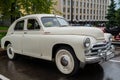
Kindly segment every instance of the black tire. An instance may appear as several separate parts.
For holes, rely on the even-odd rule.
[[[80,67],[80,65],[79,67],[80,63],[77,58],[73,50],[74,49],[72,49],[68,47],[59,47],[61,48],[57,49],[56,53],[55,60],[56,65],[60,72],[66,75],[73,75],[77,73],[79,71]],[[68,73],[67,71],[68,69]]]

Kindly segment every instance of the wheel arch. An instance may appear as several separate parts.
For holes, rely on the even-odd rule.
[[[9,43],[10,44],[12,43],[10,41],[5,41],[4,45],[5,49]]]
[[[68,44],[65,44],[61,43],[59,44],[55,44],[52,49],[52,59],[54,59],[58,48],[62,47],[64,47],[62,46],[67,47],[73,50],[74,52],[75,53],[75,52],[72,46]],[[75,55],[75,56],[76,56],[77,55]]]

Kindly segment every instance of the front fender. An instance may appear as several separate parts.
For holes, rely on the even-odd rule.
[[[70,45],[73,48],[74,51],[76,56],[80,62],[81,61],[81,62],[85,62],[85,53],[84,52],[85,50],[83,42],[84,43],[84,40],[89,37],[84,36],[75,36],[75,35],[71,35],[71,36],[65,36],[63,35],[63,36],[61,36],[61,37],[59,36],[59,38],[58,39],[56,38],[56,41],[53,46],[57,44],[67,44],[67,45]],[[63,36],[64,36],[64,37]]]

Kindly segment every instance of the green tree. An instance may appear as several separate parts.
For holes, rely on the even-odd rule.
[[[116,12],[116,18],[117,26],[119,26],[120,28],[120,7]]]
[[[107,25],[106,23],[107,28],[110,27],[115,27],[116,25],[116,9],[115,11],[116,5],[114,0],[111,0],[111,3],[109,7],[108,5],[108,12],[106,17],[108,20]]]
[[[3,14],[3,19],[6,19],[11,18],[11,24],[16,18],[20,17],[20,13],[22,13],[18,10],[20,10],[18,5],[18,3],[19,5],[18,0],[0,0],[0,9],[2,16]]]
[[[13,22],[17,17],[20,17],[20,15],[37,14],[42,13],[50,13],[51,11],[52,6],[53,8],[54,2],[51,0],[0,0],[0,10],[1,14],[5,17],[11,17],[11,21]]]
[[[118,26],[120,27],[120,0],[118,0],[118,4],[117,4],[119,8],[116,10],[116,21]]]
[[[52,0],[20,0],[19,3],[20,3],[19,6],[20,4],[22,8],[25,9],[25,13],[27,14],[31,14],[42,13],[50,13],[52,6],[54,3]]]

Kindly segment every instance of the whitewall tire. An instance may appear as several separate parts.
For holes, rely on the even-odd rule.
[[[10,60],[12,60],[16,58],[16,54],[14,52],[12,44],[8,44],[7,47],[7,55]]]
[[[76,57],[73,50],[70,48],[66,47],[62,47],[58,49],[55,57],[55,62],[57,67],[61,73],[68,75],[73,75],[78,72],[79,68],[79,62]]]

